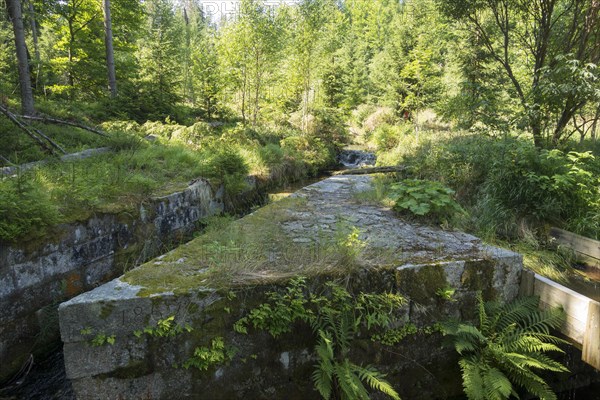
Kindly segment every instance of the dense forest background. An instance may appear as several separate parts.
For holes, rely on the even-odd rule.
[[[538,146],[556,146],[571,136],[595,136],[600,115],[597,62],[600,57],[599,2],[591,0],[490,1],[378,0],[302,0],[296,4],[275,6],[258,0],[242,0],[232,12],[215,14],[215,8],[224,7],[224,2],[104,0],[43,1],[11,0],[4,4],[0,27],[0,89],[5,105],[19,98],[18,68],[10,9],[21,9],[29,74],[34,98],[41,104],[50,100],[83,107],[91,119],[171,120],[185,122],[197,117],[206,119],[240,117],[244,123],[256,124],[263,121],[287,121],[293,115],[300,119],[326,111],[333,118],[365,104],[388,106],[400,117],[413,120],[426,107],[459,126],[498,134],[516,130],[530,132]],[[115,78],[109,77],[114,63]]]

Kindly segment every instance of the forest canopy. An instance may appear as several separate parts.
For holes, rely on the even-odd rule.
[[[537,146],[557,146],[571,136],[594,136],[600,111],[597,62],[600,57],[599,1],[593,0],[542,0],[533,2],[517,0],[452,1],[433,0],[306,0],[274,3],[257,0],[243,0],[226,5],[222,2],[157,0],[68,0],[60,1],[6,0],[2,6],[0,56],[0,91],[5,103],[15,102],[27,81],[36,101],[101,103],[87,112],[89,118],[100,120],[119,118],[139,121],[172,119],[240,117],[244,123],[287,120],[294,115],[304,126],[308,115],[331,109],[347,113],[363,103],[389,107],[399,116],[410,120],[419,111],[428,108],[461,128],[475,128],[495,133],[519,130],[531,134]],[[25,64],[15,56],[15,31],[25,47]],[[30,74],[19,81],[19,71]],[[32,113],[31,105],[24,107],[25,113]]]

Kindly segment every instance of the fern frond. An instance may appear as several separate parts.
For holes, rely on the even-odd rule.
[[[487,315],[487,311],[485,305],[482,294],[482,292],[478,292],[477,297],[478,306],[479,328],[482,332],[486,333],[490,331],[490,322]]]
[[[371,367],[370,366],[364,367],[353,365],[354,372],[357,373],[361,381],[366,381],[368,385],[372,388],[385,394],[395,400],[401,400],[398,394],[391,385],[391,384],[384,379],[385,375],[380,373]]]
[[[541,377],[538,376],[534,373],[527,369],[516,369],[510,368],[507,374],[511,380],[521,387],[525,389],[530,393],[540,398],[540,400],[556,400],[556,396],[552,390]]]
[[[482,379],[486,395],[486,400],[505,400],[509,398],[514,391],[511,383],[507,377],[502,372],[496,368],[492,368],[485,370]]]
[[[496,311],[499,318],[496,327],[499,332],[512,324],[517,324],[524,320],[533,313],[538,312],[539,301],[538,297],[533,296],[531,297],[524,297],[516,299],[509,303],[504,304]]]
[[[328,371],[328,368],[323,368],[323,364],[321,363],[316,366],[316,368],[312,374],[312,378],[314,385],[315,389],[319,392],[323,399],[329,400],[331,398],[333,387],[333,382],[332,377],[333,371]]]
[[[462,372],[463,386],[464,390],[469,400],[486,400],[485,395],[486,395],[482,376],[482,370],[477,361],[469,358],[464,358],[459,361],[459,364]]]
[[[558,362],[543,354],[539,353],[523,354],[515,353],[507,354],[507,358],[511,360],[513,364],[522,368],[528,368],[526,369],[534,368],[540,370],[547,370],[557,372],[568,372],[568,368]]]
[[[349,313],[345,313],[340,315],[336,322],[334,322],[336,343],[341,353],[345,353],[350,347],[350,343],[354,336],[355,328],[351,317]]]
[[[453,340],[454,346],[456,350],[459,354],[475,351],[480,345],[486,341],[486,337],[479,331],[479,329],[471,325],[463,324],[459,324],[453,334]]]
[[[315,348],[319,363],[315,367],[315,371],[313,371],[312,377],[315,387],[322,397],[327,400],[331,398],[333,388],[334,358],[333,348],[331,344],[331,339],[323,331],[319,331],[319,339]]]
[[[336,376],[338,385],[340,389],[343,399],[352,400],[369,400],[369,394],[357,375],[353,371],[352,364],[347,359],[342,362],[334,364],[334,375]]]
[[[319,337],[318,343],[315,348],[317,355],[320,360],[329,360],[333,361],[334,357],[334,351],[332,341],[333,343],[333,338],[324,331],[320,329],[318,333]]]
[[[551,329],[556,329],[560,327],[564,321],[564,312],[560,309],[551,309],[544,311],[539,311],[531,314],[527,317],[523,328],[529,332],[548,334]]]
[[[556,351],[563,352],[557,345],[565,343],[562,339],[557,338],[550,334],[551,330],[559,327],[564,319],[564,313],[559,309],[542,311],[538,309],[539,299],[535,297],[518,299],[509,304],[488,303],[484,305],[481,295],[478,296],[479,328],[463,324],[448,324],[444,332],[451,337],[455,348],[462,357],[460,364],[465,392],[470,400],[504,400],[516,395],[514,387],[518,386],[539,397],[544,400],[552,400],[557,398],[543,379],[533,371],[541,371],[566,372],[567,368],[544,353]]]
[[[551,352],[563,352],[558,346],[553,343],[549,343],[541,340],[538,337],[529,335],[523,335],[515,341],[505,346],[505,350],[509,352],[529,353],[533,353],[540,352],[538,353]]]

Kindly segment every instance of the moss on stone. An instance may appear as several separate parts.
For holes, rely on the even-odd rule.
[[[114,369],[114,370],[108,373],[99,375],[98,378],[101,379],[113,378],[120,379],[134,379],[151,374],[153,371],[151,365],[145,360],[138,360],[134,361],[130,361],[128,365]]]
[[[415,268],[400,269],[397,273],[397,283],[402,294],[407,296],[413,301],[419,304],[427,304],[436,298],[436,291],[442,289],[448,285],[445,271],[443,265],[433,264]]]
[[[472,260],[470,261],[466,261],[463,274],[461,279],[463,288],[472,291],[481,291],[485,299],[488,300],[495,297],[495,291],[493,287],[494,270],[494,261],[490,260]]]
[[[114,303],[110,303],[102,302],[101,305],[100,314],[100,318],[104,320],[111,316],[113,311],[115,307]]]
[[[290,211],[299,212],[307,211],[305,198],[291,197],[262,208],[240,220],[234,221],[217,231],[208,230],[205,234],[163,256],[126,273],[123,279],[127,282],[144,287],[138,295],[143,296],[165,292],[186,293],[192,290],[202,288],[226,288],[255,283],[274,283],[287,281],[290,277],[300,274],[308,276],[333,269],[347,269],[348,265],[343,265],[345,254],[337,248],[335,242],[327,243],[319,248],[318,252],[312,251],[311,243],[295,243],[282,227],[285,222],[294,221],[295,217]]]

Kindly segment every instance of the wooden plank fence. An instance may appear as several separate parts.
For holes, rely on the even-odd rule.
[[[585,237],[557,228],[551,228],[550,232],[550,236],[556,240],[558,244],[571,248],[582,261],[592,266],[600,267],[600,241],[598,241]]]
[[[547,308],[561,306],[567,315],[561,331],[566,336],[582,349],[582,360],[600,371],[600,303],[578,293],[551,280],[529,271],[523,271],[521,286],[521,295],[536,295],[540,297],[540,308]]]

